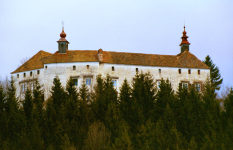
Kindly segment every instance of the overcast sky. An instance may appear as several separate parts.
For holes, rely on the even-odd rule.
[[[0,0],[0,45],[0,78],[10,77],[10,72],[14,71],[19,65],[21,60],[27,57],[31,57],[36,54],[39,50],[43,50],[52,53],[56,52],[58,48],[56,40],[59,40],[62,27],[61,21],[64,21],[65,31],[67,35],[66,39],[70,42],[69,47],[70,50],[97,50],[101,48],[106,51],[129,52],[155,54],[177,55],[180,51],[179,43],[180,45],[184,22],[190,44],[190,52],[197,56],[200,60],[204,60],[208,54],[215,64],[219,67],[224,86],[233,86],[233,0],[134,0],[36,0]]]

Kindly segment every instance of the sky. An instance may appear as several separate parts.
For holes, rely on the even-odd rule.
[[[203,61],[208,54],[214,63],[218,67],[223,78],[223,83],[222,87],[233,87],[233,0],[139,0],[40,0],[36,1],[28,0],[1,0],[0,11],[0,78],[10,77],[10,73],[14,71],[20,65],[20,61],[27,57],[31,57],[41,50],[54,53],[58,50],[57,40],[59,40],[62,27],[62,21],[64,21],[64,28],[67,35],[66,39],[70,42],[69,46],[69,50],[97,50],[101,48],[105,51],[128,52],[152,54],[175,55],[180,53],[180,43],[184,24],[186,27],[187,36],[189,36],[188,40],[191,44],[190,51],[199,59]]]

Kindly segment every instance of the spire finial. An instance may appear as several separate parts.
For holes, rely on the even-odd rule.
[[[60,35],[61,38],[65,38],[66,37],[66,33],[64,31],[64,22],[62,20],[62,31]]]
[[[187,39],[188,37],[186,34],[185,27],[184,25],[184,27],[183,36],[181,37],[182,41],[180,45],[181,47],[182,44],[186,44],[190,45],[190,44]]]
[[[62,29],[64,32],[64,22],[62,20]]]

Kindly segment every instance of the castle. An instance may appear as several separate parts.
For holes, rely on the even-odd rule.
[[[63,27],[60,36],[61,38],[57,41],[58,45],[58,50],[53,54],[41,50],[21,66],[11,73],[13,78],[16,89],[16,95],[20,100],[24,100],[24,94],[27,88],[34,89],[36,79],[42,86],[43,84],[45,100],[49,98],[51,94],[50,93],[54,78],[58,76],[60,79],[62,86],[65,86],[67,81],[71,77],[75,82],[75,86],[80,87],[83,81],[85,82],[88,87],[90,92],[92,91],[96,81],[97,76],[100,74],[104,75],[109,74],[117,91],[119,91],[122,84],[125,78],[130,82],[134,80],[136,72],[150,72],[153,76],[157,86],[160,84],[161,79],[169,79],[174,90],[177,91],[178,86],[187,87],[191,84],[194,84],[197,90],[201,91],[204,87],[203,84],[210,74],[210,68],[189,51],[189,46],[190,44],[187,39],[188,37],[184,27],[183,35],[181,38],[182,40],[180,44],[180,53],[176,55],[165,55],[151,54],[133,53],[119,52],[105,51],[101,49],[97,50],[68,50],[68,45],[69,43],[66,39],[66,34]]]

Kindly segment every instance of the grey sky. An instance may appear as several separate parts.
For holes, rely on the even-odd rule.
[[[205,56],[210,55],[213,61],[219,68],[224,81],[224,86],[233,86],[233,0],[181,0],[177,1],[171,0],[85,0],[36,0],[1,0],[0,9],[0,17],[1,21],[0,26],[0,42],[1,46],[0,63],[0,77],[4,78],[17,68],[23,58],[27,57],[31,57],[40,50],[42,50],[53,53],[57,50],[57,43],[62,27],[61,21],[64,21],[65,31],[67,35],[66,39],[70,42],[69,47],[70,50],[96,50],[100,48],[107,51],[128,52],[158,54],[175,55],[180,52],[180,45],[184,23],[185,21],[186,30],[189,37],[190,47],[190,52],[197,56],[200,60],[204,60]]]

